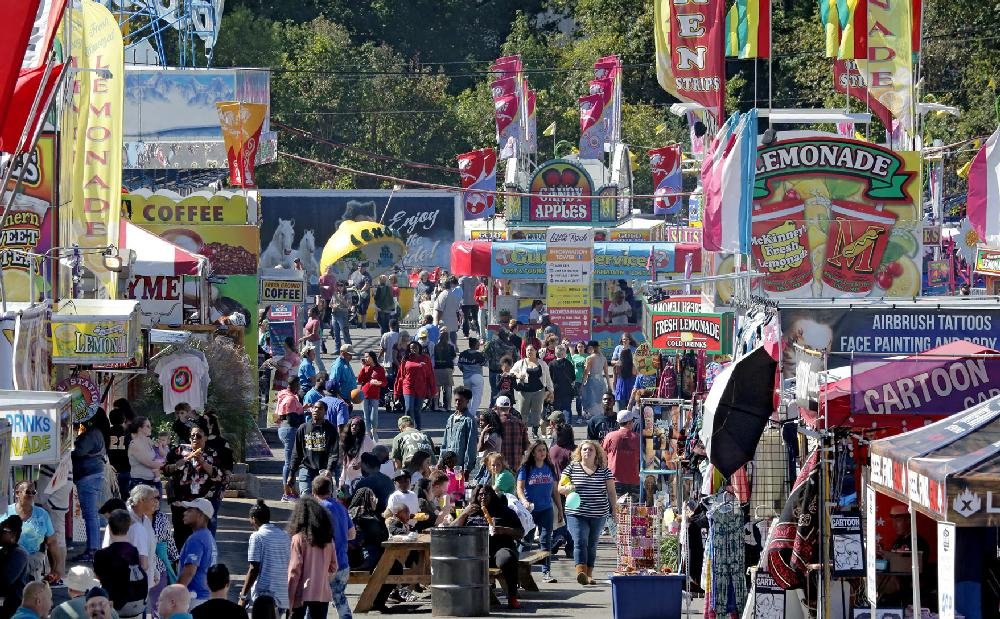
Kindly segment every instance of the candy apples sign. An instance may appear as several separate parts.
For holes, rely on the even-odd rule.
[[[530,185],[528,211],[528,220],[535,222],[557,223],[586,222],[592,219],[593,209],[593,181],[584,169],[566,161],[552,161],[542,166],[535,174]]]

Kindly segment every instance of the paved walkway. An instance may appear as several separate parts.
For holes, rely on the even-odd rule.
[[[600,585],[584,587],[575,582],[575,569],[572,559],[561,554],[552,562],[552,572],[559,582],[547,585],[537,578],[541,591],[535,593],[523,593],[521,610],[513,611],[496,609],[491,615],[501,617],[552,617],[607,618],[612,616],[610,589],[607,575],[615,566],[615,550],[610,538],[602,538],[599,548],[599,559],[594,576],[600,578]],[[248,511],[255,499],[225,499],[221,510],[217,540],[220,555],[219,560],[229,566],[234,578],[232,600],[241,586],[246,569],[247,540],[251,530],[247,518]],[[275,455],[271,460],[253,462],[251,469],[261,481],[261,492],[271,507],[274,521],[284,523],[290,515],[292,505],[276,501],[281,495],[281,449],[275,431],[264,431]],[[378,329],[352,330],[355,351],[361,353],[375,347],[378,341]],[[423,416],[426,430],[439,445],[447,416],[443,413],[428,413]],[[387,444],[395,433],[398,416],[382,413],[380,425],[386,431],[383,442]],[[422,604],[406,604],[406,612],[430,614],[429,591]],[[363,589],[362,585],[352,585],[347,588],[352,607]],[[584,437],[584,428],[577,427],[578,438]],[[324,359],[328,366],[334,356],[325,354]],[[334,346],[328,341],[327,348],[332,351]],[[467,345],[460,339],[460,350]]]

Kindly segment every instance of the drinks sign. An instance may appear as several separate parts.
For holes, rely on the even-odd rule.
[[[733,317],[732,313],[718,314],[675,312],[656,312],[647,307],[643,315],[647,316],[644,327],[645,337],[650,343],[652,349],[659,351],[702,351],[709,354],[729,354],[731,350]]]
[[[869,143],[840,138],[813,138],[782,141],[759,150],[750,237],[755,269],[765,274],[762,284],[770,297],[787,298],[916,297],[921,292],[923,227],[920,197],[920,165],[917,153],[897,153]]]

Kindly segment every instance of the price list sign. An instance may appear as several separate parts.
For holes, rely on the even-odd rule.
[[[551,227],[546,232],[546,304],[551,321],[559,327],[564,338],[574,342],[590,339],[592,284],[594,264],[594,234],[592,229],[557,227]]]

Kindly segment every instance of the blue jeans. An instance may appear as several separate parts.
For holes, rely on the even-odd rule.
[[[351,568],[349,566],[339,569],[330,585],[333,604],[337,610],[340,619],[352,619],[352,614],[350,606],[346,596],[346,588],[350,574]]]
[[[100,529],[100,518],[98,512],[101,503],[104,483],[103,474],[97,473],[74,481],[75,483],[86,527],[87,539],[87,550],[92,552],[101,548],[102,539]]]
[[[345,311],[339,310],[332,313],[332,318],[333,324],[331,328],[332,335],[335,342],[335,353],[339,353],[343,337],[343,343],[352,344],[349,328],[348,313]]]
[[[553,530],[554,508],[551,506],[545,509],[536,509],[531,512],[532,518],[537,530],[531,532],[525,539],[525,550],[537,533],[541,550],[551,551],[551,546]],[[547,557],[544,562],[544,571],[548,572],[550,568],[550,557]]]
[[[284,447],[284,461],[282,473],[282,484],[287,483],[289,478],[289,469],[292,457],[293,448],[296,429],[286,424],[278,427],[278,436]]]
[[[492,408],[498,396],[498,388],[497,384],[501,372],[495,372],[492,370],[488,370],[488,377],[490,388],[490,398],[489,405],[485,408]]]
[[[606,516],[590,517],[573,514],[567,514],[567,524],[574,541],[574,564],[593,567],[596,561],[597,547],[600,535],[604,527]]]
[[[379,409],[379,400],[365,398],[362,403],[363,413],[363,419],[368,433],[377,437]]]
[[[318,475],[319,471],[300,466],[297,476],[298,489],[301,496],[311,495],[311,485],[313,481]],[[338,474],[334,479],[339,478]]]
[[[421,420],[421,409],[423,404],[423,400],[421,397],[414,395],[403,395],[404,400],[405,414],[412,418],[417,429],[422,429]]]

